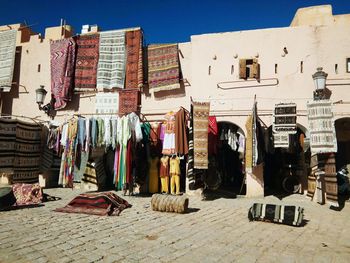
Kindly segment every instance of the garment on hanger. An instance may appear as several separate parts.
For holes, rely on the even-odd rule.
[[[161,192],[164,193],[169,193],[169,157],[167,156],[163,156],[160,161],[160,169],[161,187]]]
[[[168,154],[166,155],[174,154],[175,152],[175,115],[173,112],[169,112],[164,116],[165,120],[165,132],[164,137],[162,154]]]
[[[175,152],[182,155],[187,154],[188,154],[188,147],[187,128],[187,123],[188,121],[186,117],[186,113],[184,109],[182,107],[175,115]]]

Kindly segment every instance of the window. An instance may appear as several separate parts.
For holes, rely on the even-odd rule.
[[[338,74],[338,64],[335,64],[335,74]]]
[[[300,73],[303,73],[303,61],[301,61],[300,64]]]
[[[41,70],[41,64],[38,64],[37,71],[38,72],[42,71]]]
[[[275,64],[275,74],[277,74],[278,70],[278,64]]]
[[[260,70],[259,66],[258,61],[257,59],[240,59],[239,62],[239,68],[240,72],[239,73],[239,77],[242,79],[254,78],[259,79],[260,75]]]
[[[234,65],[231,65],[231,76],[234,72]]]
[[[347,71],[345,72],[350,73],[350,58],[347,58],[346,61],[346,67]]]
[[[211,75],[211,66],[209,66],[208,69],[208,75]]]

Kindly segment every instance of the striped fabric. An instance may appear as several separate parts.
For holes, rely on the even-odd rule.
[[[0,91],[9,92],[11,88],[12,84],[13,75],[15,60],[16,42],[17,30],[7,30],[0,33]]]
[[[274,119],[272,127],[274,139],[274,148],[289,148],[289,134],[295,134],[297,130],[296,121],[297,116],[296,113],[296,103],[280,103],[275,105],[273,117]]]
[[[143,83],[143,70],[142,65],[143,67],[142,54],[142,45],[143,41],[142,39],[143,35],[141,30],[134,30],[126,32],[126,44],[127,54],[126,73],[125,88],[130,89],[141,88]]]
[[[210,108],[210,102],[193,102],[193,124],[194,146],[194,168],[199,169],[208,169],[208,120]]]
[[[308,115],[308,120],[310,132],[310,145],[312,154],[319,153],[326,153],[337,152],[337,143],[332,108],[332,102],[329,100],[315,100],[307,103]]]
[[[73,38],[60,39],[62,40],[51,41],[50,45],[51,61],[51,97],[55,100],[54,105],[54,109],[56,110],[65,108],[68,101],[70,102],[73,91],[73,86],[74,70],[75,60],[76,46],[75,42]]]
[[[16,133],[17,121],[13,119],[0,119],[0,169],[1,173],[12,174],[13,174],[14,162],[16,150]]]
[[[195,180],[193,170],[194,153],[193,138],[193,106],[191,103],[190,116],[189,135],[188,134],[189,142],[188,158],[187,165],[187,177],[189,181],[189,186],[190,190],[194,190]]]
[[[252,221],[256,220],[272,222],[278,223],[295,226],[300,226],[303,221],[303,213],[304,209],[300,207],[296,206],[279,205],[275,204],[270,204],[254,203],[249,210],[248,215],[249,220]]]
[[[125,35],[125,31],[121,30],[116,30],[114,31],[106,31],[100,33],[99,56],[97,74],[97,89],[105,89],[120,88],[124,88],[125,77],[126,71],[126,56]]]
[[[180,70],[178,54],[178,44],[162,44],[160,45],[148,45],[148,79],[149,89],[155,92],[166,90],[171,90],[180,88],[179,77],[180,79]]]

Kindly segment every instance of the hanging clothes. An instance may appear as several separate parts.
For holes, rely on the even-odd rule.
[[[161,188],[161,192],[164,193],[169,193],[169,158],[168,156],[164,156],[161,158],[160,165],[160,170]]]
[[[188,146],[187,129],[187,125],[188,119],[187,119],[185,110],[182,107],[175,115],[175,152],[182,155],[188,154]]]
[[[169,171],[171,178],[171,183],[170,181],[171,189],[171,194],[179,194],[180,192],[180,176],[181,172],[180,167],[180,161],[179,157],[171,157],[169,161],[170,168]]]
[[[171,111],[164,116],[165,120],[165,132],[164,137],[162,154],[170,155],[175,153],[175,114]]]

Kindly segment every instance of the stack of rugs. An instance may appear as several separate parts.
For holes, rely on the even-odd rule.
[[[301,226],[303,221],[304,213],[303,215],[304,209],[298,206],[280,205],[274,204],[270,204],[254,203],[249,210],[248,215],[249,220],[252,221],[256,220],[257,221],[265,221],[269,222],[278,223],[294,226]]]
[[[13,183],[33,183],[38,182],[39,170],[40,172],[42,142],[41,139],[42,128],[39,124],[29,123],[13,119],[0,119],[0,170],[2,173],[10,176]]]
[[[274,141],[274,148],[289,148],[289,140],[290,134],[296,134],[297,130],[296,121],[297,116],[296,111],[296,103],[280,103],[275,105],[275,108],[273,116],[274,120],[272,125]]]

